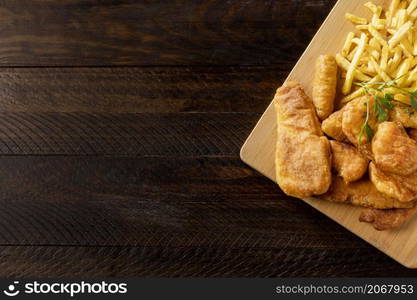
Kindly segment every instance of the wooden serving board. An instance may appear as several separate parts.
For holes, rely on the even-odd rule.
[[[382,232],[378,232],[369,224],[359,222],[358,220],[361,209],[353,206],[331,203],[315,199],[302,199],[306,202],[351,231],[408,268],[417,268],[417,217],[399,229]],[[339,0],[310,44],[286,80],[298,80],[306,90],[307,94],[311,96],[311,84],[315,60],[321,54],[335,54],[340,51],[348,32],[355,30],[353,25],[344,20],[344,13],[349,12],[362,16],[370,16],[370,12],[362,5],[370,0]],[[276,135],[276,119],[274,105],[271,103],[244,144],[241,150],[241,159],[246,163],[267,177],[275,181],[274,158]],[[385,8],[389,5],[390,0],[373,0]]]

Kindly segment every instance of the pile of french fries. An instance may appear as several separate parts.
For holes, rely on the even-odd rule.
[[[388,85],[383,92],[392,94],[394,99],[405,104],[410,104],[410,96],[406,91],[413,92],[417,91],[417,0],[392,0],[388,10],[384,11],[382,7],[370,2],[365,3],[365,7],[371,11],[372,15],[370,20],[347,13],[345,17],[357,27],[358,33],[349,32],[341,53],[336,55],[336,60],[342,71],[342,92],[345,96],[340,102],[343,104],[366,93],[365,88],[356,86],[354,82],[365,82],[370,83],[395,81],[395,87]]]

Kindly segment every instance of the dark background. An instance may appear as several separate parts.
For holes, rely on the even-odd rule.
[[[140,0],[1,0],[0,8],[0,277],[53,277],[256,277],[289,276],[416,276],[417,272],[403,267],[301,201],[285,196],[275,184],[243,164],[239,158],[239,149],[283,81],[334,4],[336,0]]]

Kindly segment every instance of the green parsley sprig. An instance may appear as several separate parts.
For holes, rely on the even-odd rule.
[[[378,92],[382,92],[386,88],[392,87],[397,89],[401,91],[405,94],[409,95],[410,99],[410,106],[416,109],[417,109],[417,90],[411,92],[406,89],[402,88],[398,86],[398,80],[408,75],[409,74],[405,74],[395,79],[385,82],[364,82],[354,83],[354,85],[364,88],[367,93],[372,94],[369,90],[373,90]],[[391,97],[392,99],[392,94]]]
[[[368,141],[371,141],[374,135],[374,131],[373,130],[369,124],[370,110],[370,106],[368,102],[365,103],[367,109],[365,121],[362,125],[361,127],[360,134],[358,138],[358,143],[359,145],[361,141],[364,134],[366,134]]]
[[[394,109],[393,101],[394,101],[393,95],[389,93],[385,93],[383,89],[392,87],[397,89],[410,96],[410,106],[417,109],[417,91],[411,92],[405,89],[398,86],[398,80],[409,74],[405,74],[393,80],[385,82],[366,82],[354,83],[354,85],[358,86],[364,89],[366,93],[373,96],[375,100],[373,108],[374,114],[375,112],[377,122],[380,123],[385,121],[389,118],[388,112]],[[361,127],[360,134],[358,140],[359,145],[364,134],[366,134],[368,141],[371,141],[374,135],[374,132],[372,128],[369,124],[370,112],[369,101],[365,105],[367,106],[367,110],[365,120]],[[380,95],[384,95],[381,97]]]

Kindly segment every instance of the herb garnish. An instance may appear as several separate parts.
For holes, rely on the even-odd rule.
[[[366,102],[365,105],[367,109],[366,115],[365,117],[365,121],[361,127],[360,134],[358,140],[358,144],[360,144],[363,135],[366,134],[368,141],[372,140],[374,133],[373,129],[370,127],[369,122],[370,111],[369,104],[370,103]]]
[[[395,88],[401,91],[406,94],[410,96],[410,103],[411,107],[417,109],[417,91],[411,92],[403,88],[399,87],[397,81],[401,78],[407,75],[407,73],[395,79],[387,82],[366,82],[354,83],[354,85],[358,86],[364,89],[366,93],[373,96],[375,100],[373,108],[374,114],[375,112],[377,122],[380,123],[388,120],[388,111],[392,111],[394,108],[393,102],[394,100],[392,94],[383,92],[385,88]],[[374,135],[373,130],[369,124],[370,110],[369,106],[369,102],[366,102],[367,110],[365,120],[361,127],[360,134],[358,140],[358,144],[360,144],[363,135],[366,134],[369,143],[372,139]],[[410,112],[412,111],[408,111],[409,115],[411,115]]]
[[[384,97],[374,96],[375,100],[374,107],[374,111],[377,117],[377,121],[380,123],[385,121],[388,119],[388,115],[387,110],[391,112],[394,108],[392,102],[393,99],[391,94],[384,94]]]

